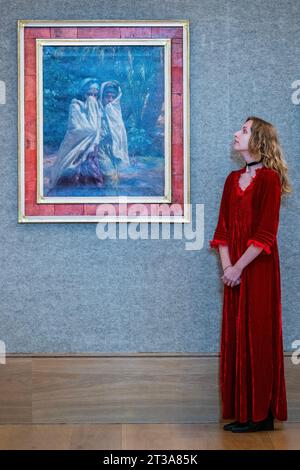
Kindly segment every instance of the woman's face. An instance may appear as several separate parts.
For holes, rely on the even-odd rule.
[[[244,151],[248,150],[248,145],[251,134],[251,127],[254,121],[250,120],[243,124],[243,125],[241,129],[234,134],[234,137],[233,148],[238,151]]]
[[[111,102],[116,98],[116,93],[109,91],[108,91],[104,93],[103,100],[104,105],[106,105]]]
[[[86,99],[89,96],[95,96],[93,97],[97,98],[99,94],[99,89],[96,87],[92,85],[88,90],[86,94]]]

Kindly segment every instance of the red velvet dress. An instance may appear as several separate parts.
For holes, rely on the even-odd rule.
[[[233,171],[226,177],[219,212],[218,222],[210,246],[218,249],[219,244],[227,244],[232,265],[238,260],[251,243],[263,247],[263,251],[242,270],[241,283],[233,287],[224,284],[223,297],[220,369],[220,381],[222,404],[222,417],[226,419],[232,418],[244,423],[249,419],[260,421],[266,418],[270,407],[275,418],[282,421],[287,420],[287,408],[283,353],[280,267],[277,239],[281,198],[281,186],[279,174],[274,170],[264,167],[257,169],[254,177],[244,191],[238,184],[239,176],[245,171],[245,167]]]

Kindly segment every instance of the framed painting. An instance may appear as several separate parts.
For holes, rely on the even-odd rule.
[[[120,20],[84,21],[60,21],[18,20],[19,129],[19,200],[18,219],[19,223],[34,222],[190,222],[189,112],[189,20],[171,21],[125,21]]]

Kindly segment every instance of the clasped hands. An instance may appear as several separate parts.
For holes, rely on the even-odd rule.
[[[241,280],[240,278],[243,270],[236,265],[233,266],[230,266],[226,268],[221,278],[225,284],[231,287],[233,287],[239,284],[240,284]]]

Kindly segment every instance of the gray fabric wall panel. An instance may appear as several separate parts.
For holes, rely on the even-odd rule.
[[[222,302],[222,287],[218,257],[207,245],[216,224],[223,183],[228,172],[241,166],[244,161],[234,159],[230,152],[231,137],[250,113],[274,122],[277,127],[285,150],[294,192],[282,207],[278,237],[281,264],[284,343],[286,352],[292,350],[292,341],[300,338],[299,295],[299,199],[300,105],[292,104],[292,82],[300,78],[300,2],[296,0],[272,0],[247,2],[242,0],[132,1],[31,1],[0,1],[0,38],[1,42],[0,79],[7,83],[7,104],[0,105],[1,173],[0,198],[1,263],[0,340],[5,341],[8,352],[135,352],[139,351],[180,352],[218,352]],[[199,251],[185,251],[185,240],[98,240],[95,224],[17,224],[17,19],[105,19],[190,19],[191,159],[191,203],[205,205],[205,246]]]

